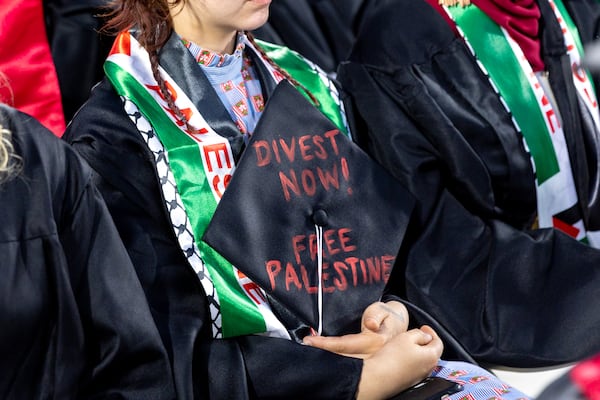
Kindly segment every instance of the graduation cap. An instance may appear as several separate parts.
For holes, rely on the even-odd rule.
[[[327,118],[286,81],[281,81],[274,91],[247,147],[203,237],[206,242],[305,324],[327,335],[339,335],[359,330],[361,314],[367,306],[380,298],[399,251],[414,203],[412,196],[390,175],[347,137]]]

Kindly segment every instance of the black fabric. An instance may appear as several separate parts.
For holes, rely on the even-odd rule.
[[[373,161],[287,81],[282,81],[272,94],[250,141],[203,237],[206,242],[315,330],[319,327],[317,246],[315,236],[316,225],[323,229],[322,252],[323,335],[339,335],[360,331],[360,318],[365,308],[380,298],[401,246],[414,201],[411,195],[381,167]]]
[[[349,61],[342,65],[338,76],[343,86],[352,96],[353,113],[357,121],[353,131],[359,144],[408,188],[418,201],[402,276],[394,278],[396,292],[433,316],[461,343],[478,362],[524,367],[560,364],[584,358],[600,351],[600,338],[589,334],[600,327],[599,310],[597,306],[600,252],[553,230],[528,231],[535,218],[536,198],[532,171],[528,155],[507,114],[464,45],[441,16],[426,1],[398,0],[373,0]],[[570,138],[577,137],[572,144],[580,174],[577,181],[590,227],[595,227],[595,189],[596,160],[581,148],[594,132],[577,110],[571,85],[565,80],[570,71],[563,48],[559,48],[553,25],[544,24],[544,57],[555,93],[564,95],[559,103],[566,117],[563,126]],[[593,7],[589,1],[567,1],[570,8]],[[547,6],[542,6],[543,15],[547,15]]]
[[[308,1],[291,1],[279,0],[271,3],[269,21],[263,26],[254,32],[256,37],[270,42],[287,46],[297,51],[315,62],[327,71],[334,71],[337,64],[332,50],[324,35],[322,28],[317,21]],[[289,22],[299,20],[303,22],[299,24]]]
[[[354,31],[355,21],[360,18],[365,0],[274,0],[270,7],[270,14],[268,22],[260,28],[254,31],[255,37],[274,43],[284,45],[298,52],[317,64],[328,73],[335,72],[339,63],[347,58],[354,40]]]
[[[362,360],[343,357],[289,341],[253,336],[234,339],[212,339],[207,299],[199,281],[180,249],[172,229],[163,201],[152,155],[134,125],[124,111],[120,99],[106,80],[95,88],[89,101],[81,110],[68,128],[64,136],[96,171],[98,183],[145,290],[154,317],[172,362],[178,396],[185,399],[195,396],[219,399],[278,398],[284,389],[287,399],[291,394],[311,392],[311,398],[354,398],[362,366]]]
[[[340,357],[328,352],[314,348],[302,353],[302,361],[297,365],[298,347],[306,347],[284,339],[247,336],[240,338],[241,349],[247,366],[248,376],[256,399],[355,399],[357,385],[356,376],[361,375],[362,363],[350,358]],[[265,361],[265,356],[273,352],[279,352],[277,356],[269,356]],[[268,375],[274,379],[266,384],[265,380]],[[310,364],[314,370],[306,369]]]
[[[598,33],[598,20],[600,20],[600,11],[595,2],[581,1],[568,1],[565,5],[569,13],[577,27],[579,35],[586,46],[599,44],[600,36]],[[591,71],[594,82],[596,88],[598,88],[600,83],[600,71],[598,71],[596,66],[596,69]]]
[[[59,82],[65,121],[69,121],[77,110],[89,97],[91,88],[102,79],[103,73],[102,65],[112,45],[113,36],[100,31],[106,21],[102,15],[106,10],[107,0],[43,0],[48,39]]]
[[[100,194],[91,183],[92,172],[69,146],[59,140],[32,118],[0,105],[0,122],[11,131],[15,153],[21,158],[23,166],[18,175],[0,184],[0,251],[4,276],[0,284],[0,371],[0,397],[4,399],[82,399],[86,398],[153,399],[174,399],[174,389],[166,352],[162,345],[137,277]]]

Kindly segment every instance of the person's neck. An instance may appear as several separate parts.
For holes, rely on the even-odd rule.
[[[177,12],[172,15],[173,27],[175,31],[179,36],[196,44],[202,48],[220,54],[232,54],[235,50],[237,39],[237,32],[227,29],[207,25],[202,23],[201,19],[195,16],[193,12]]]

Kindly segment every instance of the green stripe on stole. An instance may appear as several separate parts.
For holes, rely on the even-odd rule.
[[[106,73],[118,93],[132,100],[153,127],[169,156],[169,163],[177,182],[177,186],[186,210],[203,261],[210,270],[211,277],[218,294],[222,318],[223,338],[263,332],[267,329],[263,317],[256,307],[243,292],[234,274],[231,264],[205,243],[200,240],[215,210],[217,205],[210,188],[202,164],[198,144],[181,131],[136,79],[115,63],[107,62],[105,66]]]
[[[348,134],[339,106],[333,98],[330,90],[325,84],[317,71],[309,66],[303,57],[289,48],[258,40],[256,40],[258,45],[265,50],[266,54],[315,96],[319,101],[318,109],[334,123],[342,133]],[[307,99],[311,100],[301,88],[297,88]]]
[[[517,58],[511,48],[500,27],[476,6],[471,5],[466,7],[457,6],[447,7],[450,13],[467,38],[479,60],[483,63],[493,81],[504,99],[522,131],[535,164],[538,183],[539,185],[560,171],[558,162],[550,136],[536,98]]]

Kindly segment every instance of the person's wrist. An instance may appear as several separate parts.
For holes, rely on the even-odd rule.
[[[372,364],[368,359],[364,359],[360,379],[356,395],[356,400],[362,400],[375,399],[374,395],[375,395],[373,386],[374,378],[372,371]]]
[[[373,358],[369,358],[364,360],[363,361],[363,366],[356,397],[357,400],[384,400],[390,398],[395,394],[391,389],[386,386],[386,380],[381,377],[385,374],[385,371],[381,370],[382,366]]]

